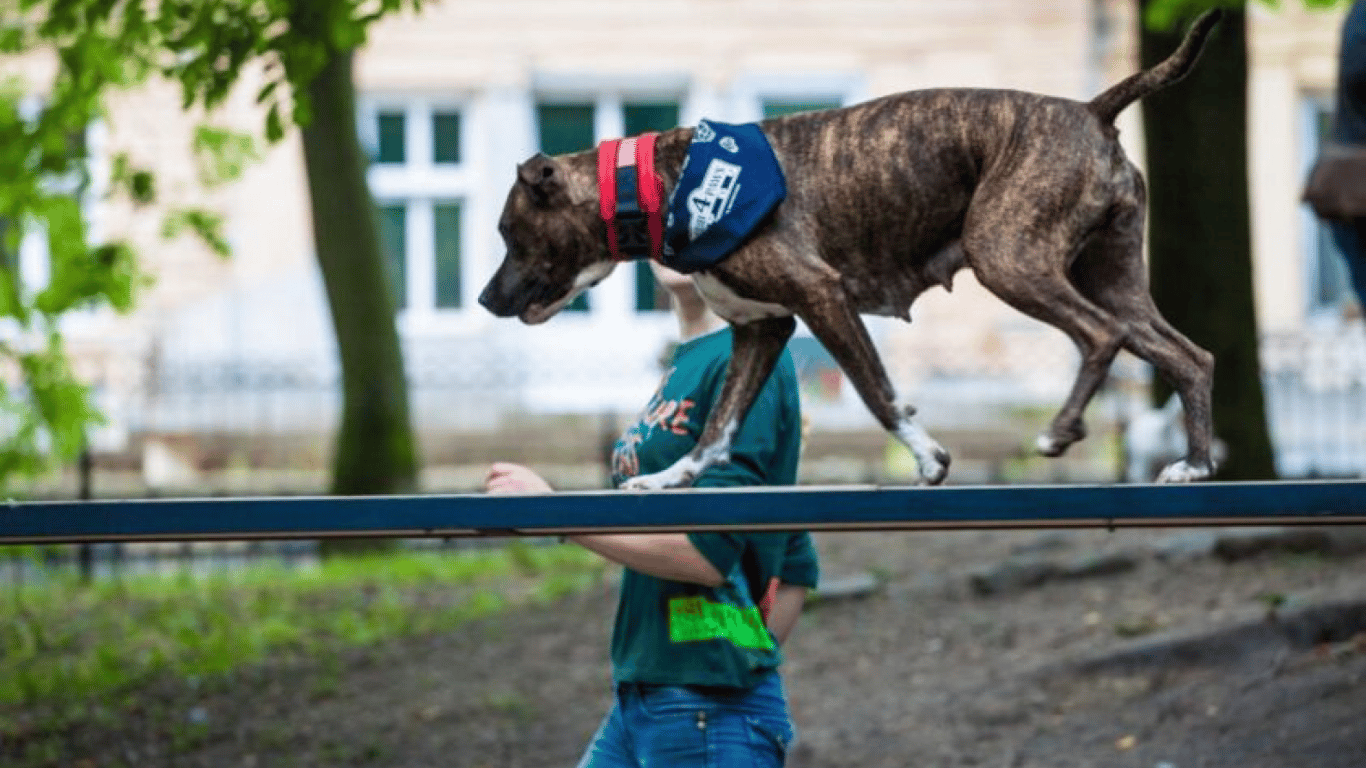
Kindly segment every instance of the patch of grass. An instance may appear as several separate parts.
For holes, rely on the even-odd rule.
[[[498,692],[487,695],[485,699],[485,704],[489,709],[502,714],[515,721],[522,722],[529,722],[534,719],[536,712],[534,705],[524,697],[514,692]]]
[[[552,599],[577,590],[602,577],[603,562],[577,547],[521,547],[454,553],[397,553],[329,559],[311,570],[268,565],[210,575],[134,576],[82,586],[76,579],[57,576],[40,584],[10,585],[0,597],[0,735],[13,732],[37,710],[59,718],[62,710],[95,697],[128,690],[167,673],[193,682],[212,681],[237,668],[275,655],[322,657],[400,637],[444,631],[515,604]]]

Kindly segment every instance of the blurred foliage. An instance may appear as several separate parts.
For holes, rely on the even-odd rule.
[[[1168,30],[1183,19],[1190,19],[1207,10],[1218,7],[1225,8],[1240,8],[1248,5],[1247,0],[1153,0],[1144,12],[1144,22],[1150,30]],[[1300,0],[1306,8],[1324,9],[1351,4],[1350,0]],[[1257,0],[1271,9],[1279,9],[1282,5],[1281,0]]]
[[[135,210],[159,202],[156,175],[123,152],[109,155],[109,188],[93,191],[87,131],[114,118],[106,108],[111,95],[162,78],[179,84],[183,108],[211,116],[237,85],[248,66],[258,66],[265,79],[255,98],[265,111],[263,132],[269,143],[281,140],[290,126],[307,124],[311,110],[302,88],[320,72],[330,50],[361,46],[370,24],[390,13],[419,8],[422,0],[17,0],[0,7],[0,61],[50,54],[55,64],[50,82],[29,82],[13,75],[0,80],[0,489],[17,473],[32,474],[77,455],[87,426],[100,420],[88,387],[74,376],[64,350],[60,318],[69,312],[104,307],[127,313],[151,277],[141,271],[136,250],[125,241],[91,242],[83,211],[99,195],[130,202]],[[210,187],[235,181],[260,155],[256,137],[205,123],[189,137],[202,185]],[[167,207],[161,230],[166,238],[195,234],[214,254],[230,255],[221,214],[198,207]],[[25,285],[19,265],[20,245],[34,238],[46,243],[49,277],[46,286]]]

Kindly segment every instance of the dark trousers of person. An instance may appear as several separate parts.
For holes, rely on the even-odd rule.
[[[1331,221],[1329,226],[1335,241],[1345,258],[1350,279],[1362,309],[1366,313],[1366,218],[1357,218],[1347,221]]]

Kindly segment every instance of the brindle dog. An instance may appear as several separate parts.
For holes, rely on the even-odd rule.
[[[898,401],[859,313],[908,317],[915,297],[934,285],[949,288],[955,272],[969,267],[981,284],[1009,305],[1066,333],[1081,351],[1080,369],[1068,399],[1036,444],[1042,454],[1054,457],[1085,436],[1083,413],[1122,348],[1149,362],[1176,388],[1184,406],[1189,453],[1160,472],[1159,482],[1198,480],[1212,475],[1211,395],[1213,358],[1166,323],[1149,296],[1142,247],[1146,194],[1141,172],[1125,158],[1112,122],[1123,108],[1186,75],[1218,18],[1213,11],[1198,19],[1178,49],[1166,61],[1123,80],[1088,103],[1008,90],[948,89],[907,92],[840,109],[786,116],[761,122],[787,179],[788,196],[757,234],[720,264],[693,276],[708,305],[734,326],[733,354],[723,390],[693,451],[661,473],[633,478],[626,487],[648,489],[689,485],[707,467],[728,460],[730,442],[800,317],[839,363],[878,422],[911,449],[924,483],[939,484],[947,474],[950,455],[913,420],[914,408]],[[542,323],[613,270],[598,202],[595,153],[591,151],[555,157],[537,155],[520,166],[499,223],[508,254],[479,299],[497,317],[518,316],[527,324]],[[658,137],[656,171],[671,190],[692,137],[692,128],[676,128]]]

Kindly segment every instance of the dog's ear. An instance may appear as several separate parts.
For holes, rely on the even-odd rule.
[[[552,207],[567,200],[567,196],[564,172],[556,160],[542,153],[539,153],[518,167],[518,180],[527,187],[537,205],[541,207]]]

